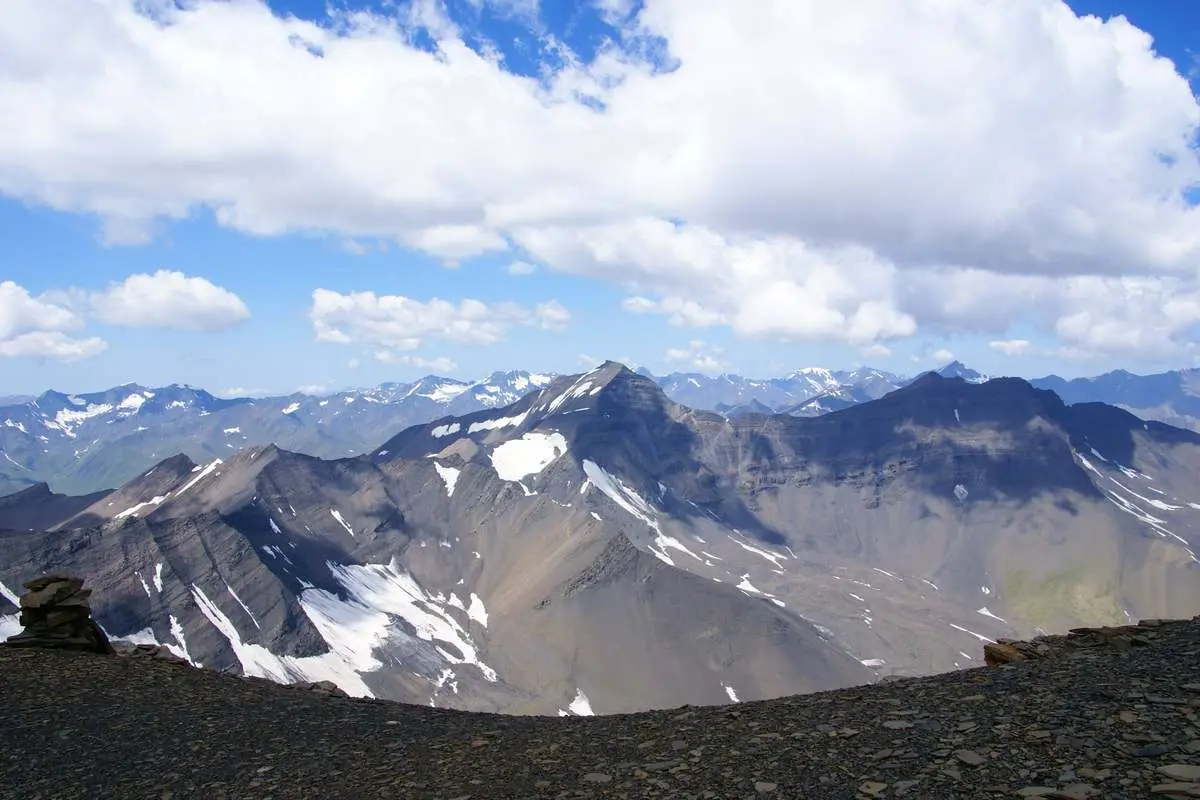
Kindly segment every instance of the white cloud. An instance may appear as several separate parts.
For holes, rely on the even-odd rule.
[[[946,364],[954,361],[954,354],[950,351],[944,348],[936,351],[932,354],[931,359],[940,364]]]
[[[267,396],[271,394],[271,390],[260,388],[252,388],[240,387],[231,387],[215,392],[216,396],[227,398],[250,397],[256,397]]]
[[[703,340],[695,339],[689,342],[687,348],[669,348],[665,354],[665,359],[669,362],[680,364],[698,372],[713,374],[727,371],[728,365],[721,357],[723,349],[717,346],[706,344]]]
[[[867,357],[886,357],[892,355],[892,350],[884,345],[876,344],[865,348],[862,350],[862,354]]]
[[[376,351],[375,356],[376,360],[384,364],[410,366],[442,373],[452,373],[458,369],[457,363],[448,357],[438,357],[429,359],[407,354],[400,354],[387,351]]]
[[[511,303],[489,305],[474,299],[465,299],[456,304],[436,297],[426,302],[398,295],[377,295],[372,292],[355,292],[344,294],[321,288],[313,291],[310,315],[317,341],[344,344],[359,342],[391,350],[410,351],[420,347],[425,338],[440,339],[471,345],[490,345],[501,341],[513,327],[524,326],[559,331],[571,319],[570,312],[557,301],[551,300],[530,309]]]
[[[658,314],[667,315],[669,324],[679,327],[710,327],[724,322],[723,315],[705,308],[695,302],[677,297],[669,297],[657,301],[642,297],[635,296],[627,298],[622,302],[622,306],[626,311],[636,314]]]
[[[0,193],[65,210],[97,214],[108,242],[142,241],[160,217],[181,218],[205,206],[226,226],[261,236],[312,230],[421,248],[451,264],[516,243],[548,268],[609,280],[684,325],[711,318],[743,335],[842,340],[865,348],[927,327],[986,332],[997,340],[1026,315],[1066,346],[1125,353],[1184,347],[1193,312],[1180,300],[1164,321],[1136,311],[1107,321],[1086,300],[1102,275],[1141,274],[1148,295],[1196,295],[1195,265],[1200,257],[1200,212],[1180,199],[1182,190],[1200,181],[1200,162],[1191,146],[1200,125],[1200,106],[1183,76],[1126,19],[1079,18],[1061,1],[874,3],[866,15],[858,4],[802,0],[647,0],[636,16],[629,0],[592,0],[632,45],[626,54],[608,44],[590,64],[568,56],[561,72],[544,82],[505,73],[493,49],[472,50],[433,0],[399,6],[397,19],[340,11],[329,26],[274,16],[261,1],[154,3],[153,20],[131,0],[9,0],[0,7],[0,119]],[[534,0],[475,0],[530,23],[537,17]],[[648,37],[662,37],[676,69],[656,70],[643,57]],[[1044,295],[1029,290],[1066,274],[1078,282]],[[415,25],[437,40],[437,54],[413,47]]]
[[[25,288],[12,281],[2,281],[0,285],[0,357],[43,357],[66,361],[72,361],[97,355],[107,348],[107,342],[95,337],[72,338],[64,332],[80,328],[85,320],[70,307],[70,299],[63,293],[47,293],[38,297],[31,296]]]
[[[1027,353],[1031,345],[1030,341],[1021,339],[1014,339],[1012,340],[994,340],[989,342],[989,347],[1007,355],[1014,356]]]
[[[61,331],[79,328],[83,323],[82,318],[63,304],[54,302],[54,298],[44,296],[40,298],[33,298],[25,288],[12,281],[2,281],[0,285],[0,339],[7,339],[22,333],[37,331]]]
[[[107,343],[98,337],[72,338],[59,331],[32,331],[7,339],[0,340],[0,357],[17,357],[22,356],[51,358],[64,361],[73,361],[95,356],[107,349]]]
[[[153,274],[135,274],[101,292],[92,293],[90,301],[93,312],[98,319],[109,324],[132,327],[171,328],[210,332],[229,328],[249,318],[250,312],[237,295],[200,277],[189,277],[178,271],[159,270]]]
[[[515,260],[508,265],[507,270],[511,275],[528,275],[536,272],[536,266],[526,261],[520,260]]]

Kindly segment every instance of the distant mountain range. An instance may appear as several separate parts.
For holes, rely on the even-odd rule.
[[[16,630],[15,590],[31,576],[51,569],[88,577],[97,620],[112,636],[165,645],[193,663],[286,681],[331,679],[348,692],[429,705],[515,713],[590,714],[750,700],[869,682],[888,674],[926,674],[979,663],[980,641],[1151,617],[1188,617],[1200,610],[1200,435],[1096,403],[1066,405],[1054,394],[1012,377],[977,383],[927,374],[876,399],[812,418],[752,413],[733,419],[673,402],[655,381],[609,362],[585,374],[529,382],[529,391],[513,403],[406,427],[363,454],[326,460],[269,445],[235,446],[201,463],[180,453],[146,465],[118,491],[69,498],[36,484],[0,503],[0,632]],[[51,418],[80,440],[85,425],[130,426],[151,402],[165,415],[177,399],[125,388],[105,402],[67,399]],[[205,419],[246,409],[288,422],[335,407],[298,398],[288,403],[210,401]],[[416,393],[479,402],[506,390],[498,383],[423,385]],[[338,410],[376,406],[357,393]]]
[[[0,407],[0,496],[43,481],[62,493],[86,493],[121,485],[167,454],[180,452],[200,463],[242,448],[275,444],[290,451],[328,458],[366,453],[400,429],[450,415],[460,415],[507,405],[548,385],[557,376],[510,370],[474,382],[431,376],[409,383],[391,383],[324,396],[297,394],[273,397],[222,399],[195,387],[173,385],[154,389],[132,384],[78,396],[49,391],[36,398],[21,398]],[[875,400],[915,379],[864,366],[854,370],[801,369],[781,378],[763,379],[681,372],[657,377],[642,369],[638,373],[656,381],[673,401],[694,409],[714,411],[731,419],[753,414],[782,414],[812,418]],[[1141,416],[1200,431],[1200,369],[1141,376],[1119,371],[1092,378],[1067,381],[1054,376],[1032,380],[1032,385],[1054,391],[1067,402],[1106,402]],[[978,384],[989,377],[955,361],[935,372]]]

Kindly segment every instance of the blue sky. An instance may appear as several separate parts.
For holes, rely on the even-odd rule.
[[[940,18],[892,7],[879,19],[820,2],[690,3],[679,0],[429,0],[380,4],[198,0],[188,11],[150,2],[152,20],[121,0],[97,4],[19,0],[0,9],[0,115],[19,121],[0,140],[0,394],[186,382],[216,391],[287,392],[411,379],[429,372],[473,378],[499,368],[569,372],[610,357],[653,369],[776,375],[804,366],[872,365],[912,374],[953,356],[993,374],[1091,374],[1122,366],[1140,372],[1195,365],[1200,310],[1200,167],[1196,155],[1200,6],[1195,4],[1033,0],[1010,4],[952,3]],[[1089,25],[1074,14],[1129,18]]]

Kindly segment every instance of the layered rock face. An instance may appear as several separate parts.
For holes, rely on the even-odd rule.
[[[20,599],[20,623],[24,629],[3,643],[15,647],[36,647],[77,650],[112,654],[112,648],[104,632],[91,617],[90,590],[83,589],[83,579],[60,575],[49,575],[26,582],[23,586],[28,590]]]

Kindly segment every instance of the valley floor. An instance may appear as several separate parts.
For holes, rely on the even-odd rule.
[[[482,715],[336,697],[149,660],[0,647],[0,798],[196,797],[203,798],[571,798],[598,797],[817,798],[893,797],[934,798],[1024,797],[1087,798],[1200,797],[1200,620],[1166,623],[1147,630],[1150,644],[1123,651],[1102,647],[1078,651],[1073,657],[1032,661],[771,701],[595,718],[543,718]]]

